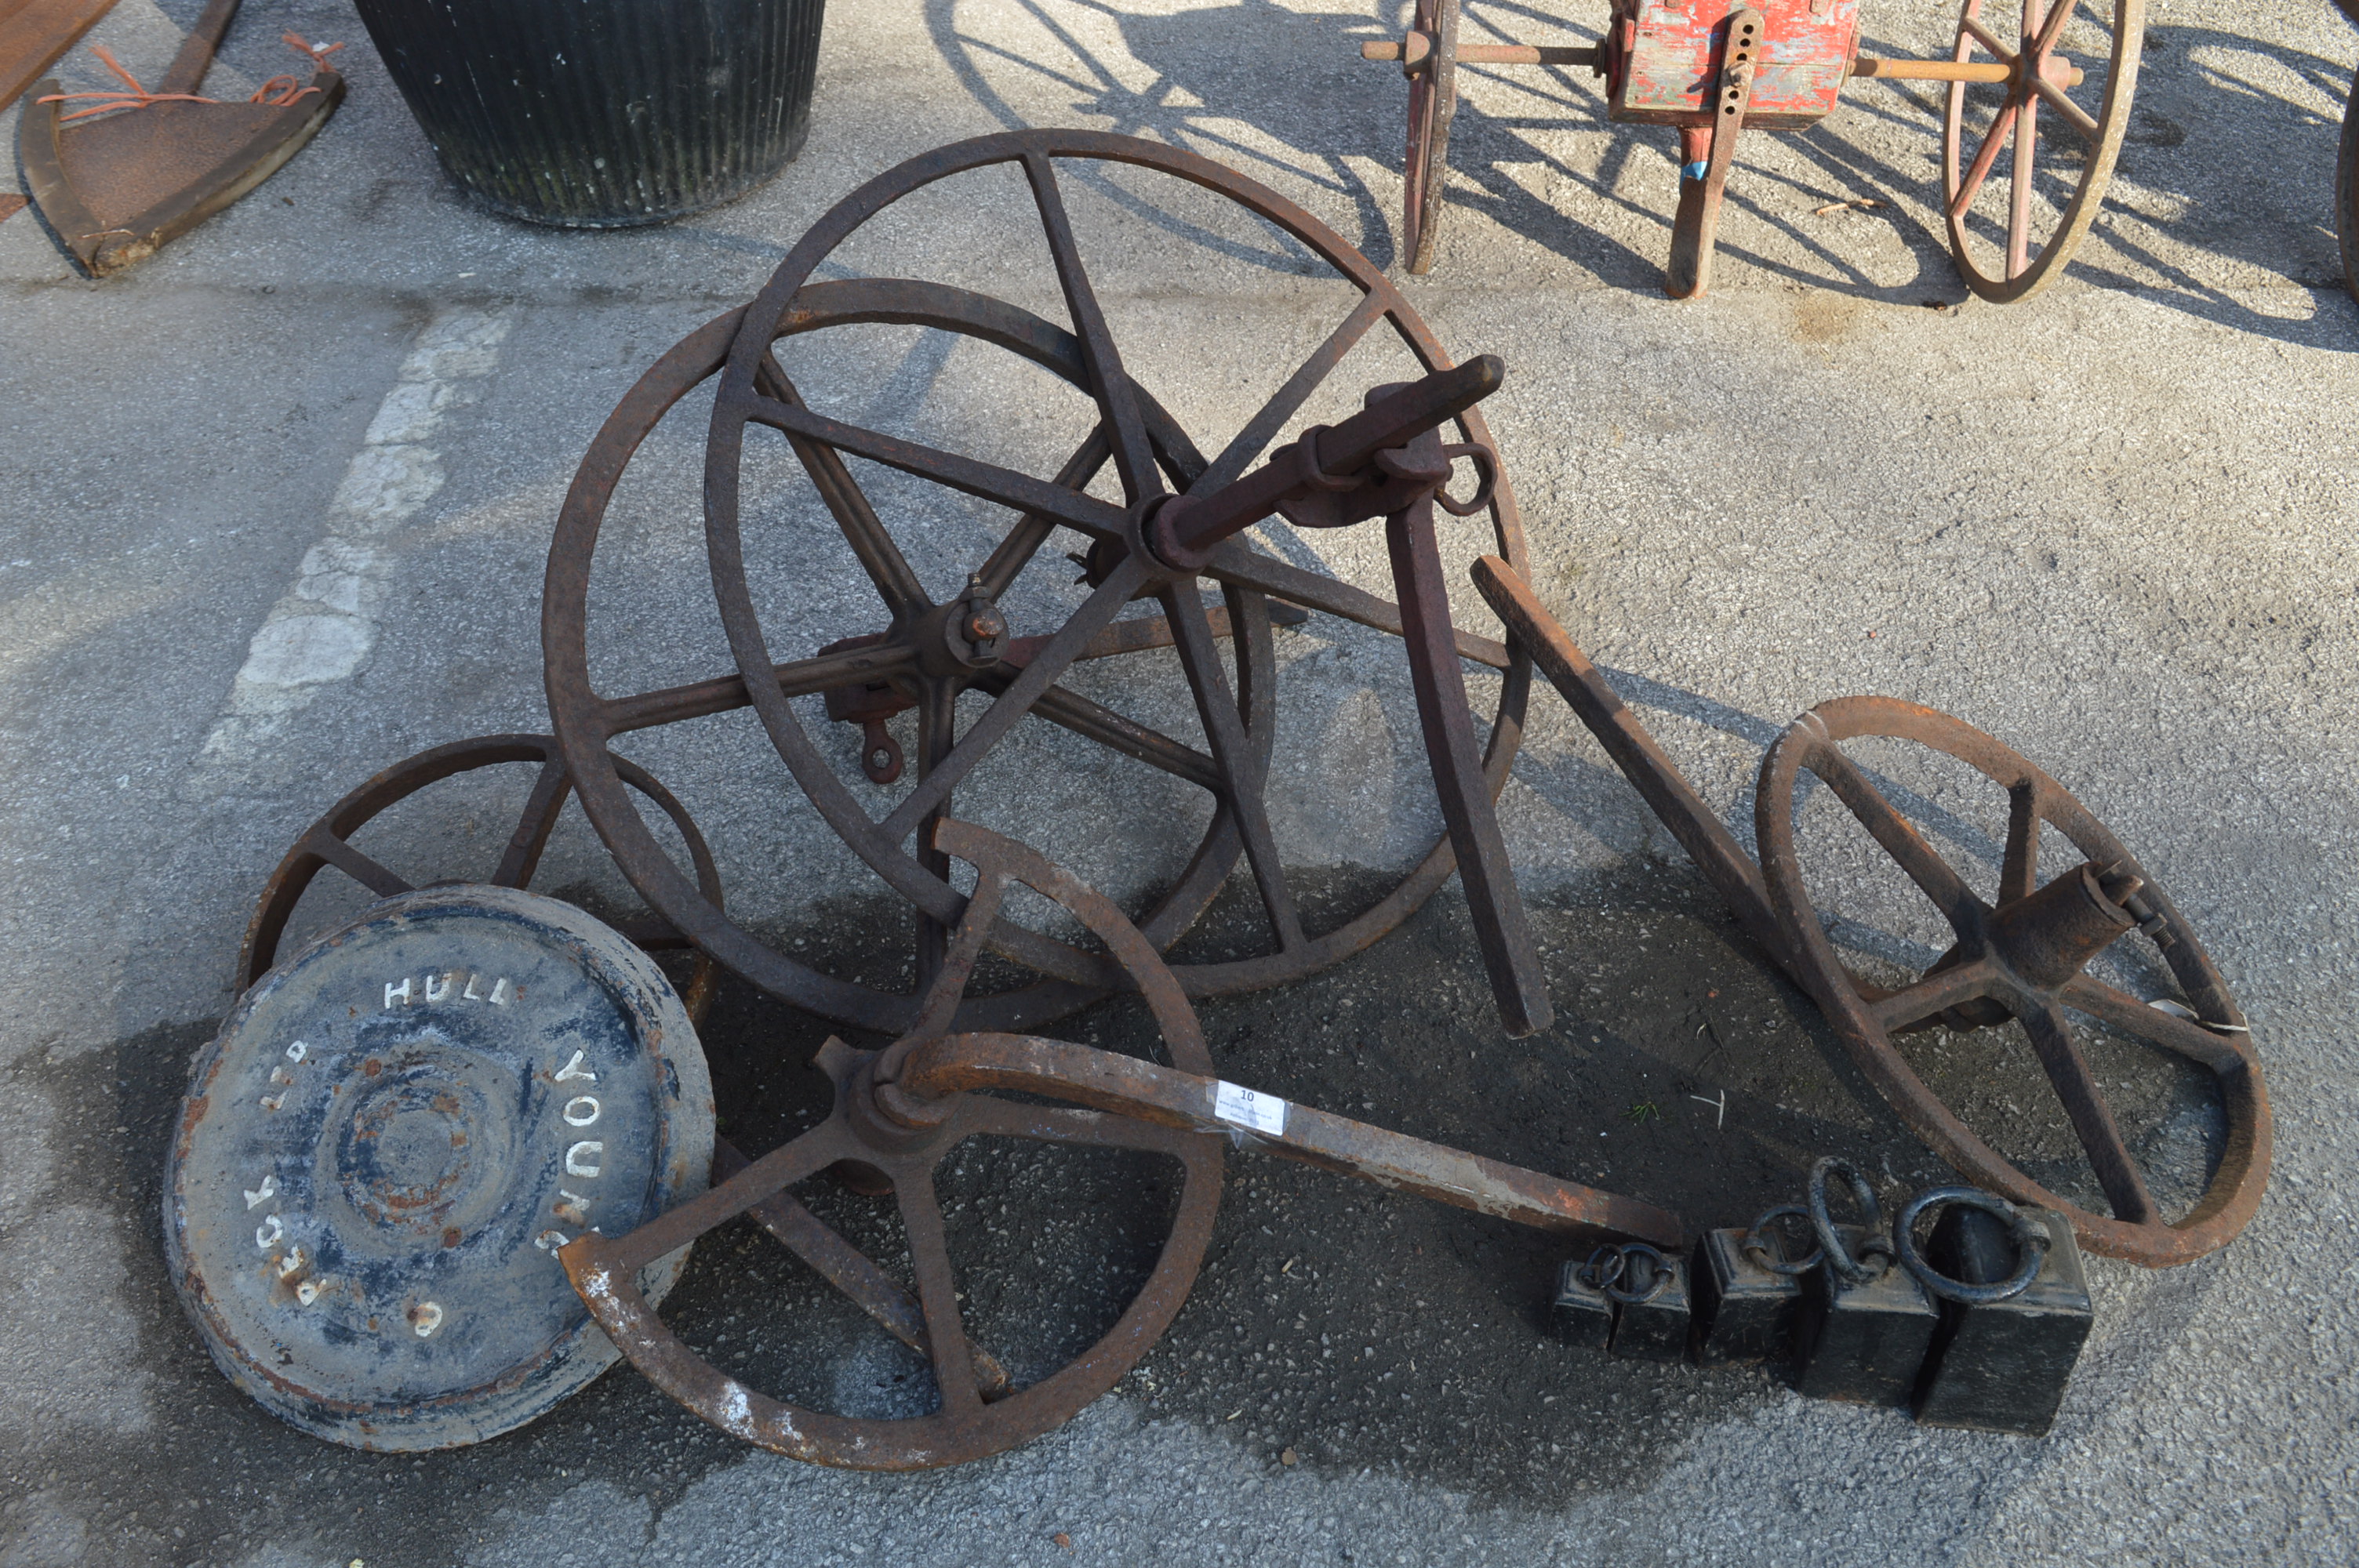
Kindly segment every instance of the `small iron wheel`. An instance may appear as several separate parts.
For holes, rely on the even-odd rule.
[[[2108,16],[2093,0],[1964,0],[1953,57],[1960,63],[1990,58],[2015,69],[2004,83],[1950,83],[1943,131],[1943,209],[1956,265],[1973,293],[1999,304],[2025,298],[2050,283],[2082,241],[2101,209],[2129,123],[2144,34],[2145,0],[2114,0]],[[2064,52],[2066,28],[2078,21],[2071,55]],[[2043,133],[2060,125],[2058,135],[2043,146]],[[2004,179],[1993,179],[2002,159],[2007,164]]]
[[[234,983],[241,995],[276,967],[285,933],[295,910],[321,871],[332,867],[383,899],[413,891],[415,884],[351,844],[353,836],[385,811],[427,787],[464,773],[517,763],[538,763],[538,774],[500,860],[484,881],[495,886],[527,890],[572,784],[554,736],[509,734],[476,738],[431,748],[381,772],[349,793],[299,835],[263,889],[242,946]],[[611,759],[615,779],[654,803],[672,822],[689,849],[700,899],[717,909],[723,897],[717,868],[703,838],[683,805],[645,768],[620,758]],[[692,945],[665,920],[623,921],[615,929],[644,950],[659,953],[690,950]],[[682,996],[691,1019],[702,1022],[719,974],[712,958],[699,951]]]
[[[2158,1268],[2205,1256],[2233,1239],[2257,1209],[2271,1162],[2272,1113],[2245,1019],[2186,919],[2117,838],[2055,780],[1994,738],[1944,713],[1889,698],[1862,696],[1826,703],[1796,719],[1764,757],[1756,796],[1756,829],[1769,903],[1799,966],[1797,979],[1815,996],[1854,1062],[1899,1115],[1944,1158],[1975,1182],[2017,1202],[2062,1211],[2091,1250]],[[2046,1189],[1994,1150],[1936,1096],[1893,1045],[1892,1035],[1945,1021],[1959,1028],[1988,1027],[2012,1018],[2021,1024],[2057,1094],[2114,1213],[2093,1214]],[[1954,946],[1913,983],[1889,990],[1854,977],[1840,961],[1805,889],[1795,838],[1795,787],[1805,768],[1821,779],[1933,904],[1955,935]],[[2177,1221],[2165,1220],[2071,1031],[2074,1012],[2212,1073],[2227,1118],[2226,1143],[2206,1194]],[[1962,760],[2009,792],[2009,822],[1995,903],[1985,903],[1843,751],[1841,741],[1872,736],[1905,738]],[[2092,958],[2134,929],[2150,937],[2183,991],[2175,1012],[2149,1005],[2083,971]],[[2042,884],[2037,878],[2041,824],[2054,826],[2088,860]]]
[[[1235,994],[1292,980],[1363,949],[1404,921],[1456,868],[1442,835],[1391,890],[1332,931],[1306,933],[1280,864],[1265,797],[1275,721],[1274,600],[1400,635],[1401,611],[1388,600],[1231,541],[1193,578],[1132,552],[1128,513],[1158,493],[1225,486],[1271,448],[1341,359],[1381,321],[1427,369],[1450,364],[1432,333],[1373,264],[1299,207],[1215,163],[1162,144],[1083,132],[1025,132],[946,146],[877,177],[819,222],[754,305],[690,336],[643,377],[592,442],[568,499],[550,553],[542,631],[550,709],[591,816],[635,888],[707,951],[762,989],[830,1019],[893,1034],[908,1029],[965,902],[927,838],[980,762],[1023,718],[1041,719],[1205,791],[1213,806],[1203,838],[1136,923],[1159,952],[1201,916],[1242,856],[1250,863],[1275,951],[1175,968],[1190,996]],[[1361,290],[1356,307],[1216,458],[1207,460],[1173,418],[1123,371],[1064,214],[1056,164],[1140,165],[1226,197],[1289,233]],[[919,914],[914,992],[899,995],[821,975],[706,908],[645,831],[603,761],[614,736],[748,705],[821,817]],[[705,487],[708,556],[738,676],[627,697],[603,697],[591,687],[586,654],[588,587],[600,524],[630,456],[666,412],[719,369]],[[1051,372],[1093,405],[1097,427],[1052,478],[1022,474],[838,420],[805,405],[771,350],[783,338],[878,320],[928,326],[987,343]],[[810,283],[809,275],[860,224],[900,198],[946,177],[1008,162],[1027,171],[1078,333],[1004,302],[942,285],[878,277]],[[875,632],[778,663],[747,584],[740,524],[741,468],[749,424],[780,430],[880,600]],[[1012,524],[955,596],[936,603],[844,461],[846,453],[1009,509]],[[897,689],[919,716],[915,784],[879,817],[813,741],[792,699],[852,687],[864,706],[881,686]],[[1021,1028],[1062,1015],[1128,982],[1100,957],[1005,924],[995,938],[1043,980],[962,1003],[960,1028]],[[1201,750],[1082,697],[1060,682],[1079,659],[1172,647],[1210,745]],[[1089,599],[1060,625],[1016,638],[995,608],[1021,573],[1051,569],[1045,547],[1060,527],[1088,546]],[[1483,785],[1496,798],[1518,746],[1531,665],[1524,654],[1460,633],[1461,654],[1504,674],[1483,762]],[[1489,493],[1490,540],[1520,569],[1527,556],[1513,493],[1500,474]],[[995,699],[960,733],[955,702],[969,688]],[[1120,479],[1122,506],[1085,490],[1108,464]],[[1160,618],[1115,619],[1134,595],[1156,600]],[[1468,443],[1491,445],[1479,412],[1455,421]],[[864,741],[862,772],[875,783],[876,746]],[[1234,684],[1217,650],[1224,634],[1234,648]],[[1223,606],[1203,603],[1203,579],[1220,585]]]
[[[927,1103],[918,1126],[896,1116],[894,1066],[911,1044],[941,1036],[956,1012],[964,979],[986,945],[1011,881],[1052,898],[1097,935],[1133,979],[1156,1020],[1172,1066],[1209,1076],[1213,1067],[1192,1011],[1150,943],[1107,900],[1027,849],[970,825],[946,818],[935,826],[937,848],[976,867],[977,885],[911,1033],[884,1052],[857,1051],[831,1037],[816,1063],[835,1083],[834,1112],[823,1123],[745,1166],[704,1195],[617,1238],[584,1233],[559,1253],[570,1277],[606,1334],[641,1372],[696,1414],[746,1442],[808,1462],[872,1471],[946,1466],[998,1453],[1056,1427],[1110,1388],[1160,1339],[1191,1289],[1211,1239],[1226,1139],[1110,1114],[970,1092]],[[1152,1271],[1109,1331],[1062,1368],[1019,1390],[995,1357],[969,1337],[934,1173],[946,1158],[971,1139],[1004,1139],[1140,1152],[1175,1161],[1183,1173],[1169,1231]],[[747,1214],[930,1366],[938,1395],[933,1412],[904,1419],[853,1417],[800,1408],[749,1389],[701,1358],[665,1325],[636,1283],[644,1267],[734,1218]],[[894,1196],[906,1233],[913,1292],[803,1206],[788,1189],[832,1168]]]

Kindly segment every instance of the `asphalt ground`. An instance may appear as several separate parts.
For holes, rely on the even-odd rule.
[[[1553,1342],[1547,1244],[1495,1223],[1244,1153],[1232,1161],[1212,1260],[1173,1330],[1114,1393],[1033,1444],[958,1470],[897,1477],[820,1471],[745,1449],[673,1406],[625,1367],[523,1432],[470,1449],[400,1459],[341,1451],[293,1432],[234,1390],[205,1360],[165,1278],[157,1236],[161,1157],[190,1057],[231,1000],[228,975],[256,891],[294,835],[344,788],[409,752],[471,734],[544,728],[538,613],[542,553],[574,462],[629,384],[675,340],[757,289],[787,245],[842,194],[899,157],[1011,125],[1081,124],[1158,136],[1233,164],[1303,204],[1384,266],[1396,266],[1401,88],[1354,57],[1397,21],[1371,12],[1038,3],[841,7],[830,17],[810,143],[777,181],[724,210],[653,231],[561,234],[471,209],[442,177],[348,10],[319,4],[248,16],[209,88],[222,97],[285,69],[281,28],[345,39],[352,95],[312,147],[237,207],[136,270],[79,280],[30,213],[0,222],[0,1563],[1030,1562],[2339,1563],[2356,1538],[2349,398],[2359,313],[2344,292],[2328,214],[2351,30],[2327,7],[2157,5],[2130,138],[2105,215],[2065,277],[2023,306],[1971,303],[1944,244],[1930,94],[1854,82],[1828,124],[1799,136],[1746,138],[1711,300],[1674,305],[1658,292],[1674,189],[1669,135],[1606,124],[1591,80],[1572,71],[1470,72],[1440,265],[1410,299],[1461,355],[1495,351],[1511,363],[1488,412],[1531,535],[1535,585],[1747,844],[1760,752],[1787,719],[1827,697],[1880,691],[1953,711],[2020,749],[2075,790],[2169,887],[2229,977],[2268,1065],[2276,1176],[2258,1217],[2234,1246],[2167,1273],[2093,1260],[2098,1325],[2053,1434],[2033,1442],[1913,1426],[1904,1415],[1806,1402],[1757,1371],[1703,1373],[1603,1361]],[[1603,755],[1549,695],[1503,805],[1560,1020],[1507,1041],[1484,997],[1462,903],[1447,891],[1386,943],[1326,974],[1201,1009],[1214,1055],[1241,1082],[1678,1207],[1692,1226],[1737,1223],[1843,1152],[1889,1199],[1942,1172],[1740,935]],[[1301,252],[1200,195],[1139,176],[1076,180],[1071,201],[1127,365],[1210,448],[1237,426],[1338,317],[1346,295]],[[1381,892],[1437,830],[1397,654],[1381,639],[1323,621],[1279,633],[1278,833],[1299,890],[1343,913]],[[745,716],[642,737],[633,752],[695,811],[729,878],[732,910],[785,951],[891,985],[906,961],[907,915],[825,831]],[[950,1189],[979,1333],[1036,1376],[1083,1341],[1146,1268],[1152,1176],[1123,1165],[978,1155]],[[661,427],[632,467],[603,544],[592,602],[593,666],[611,691],[727,667],[699,543],[702,414],[693,402]],[[669,1311],[690,1339],[750,1382],[880,1418],[923,1405],[925,1379],[748,1231],[701,1246]],[[1077,399],[938,333],[885,328],[794,345],[807,395],[864,420],[1051,470],[1080,435]],[[1181,863],[1204,822],[1168,779],[1027,729],[961,800],[1126,900]],[[954,282],[1060,317],[1019,191],[984,176],[877,225],[847,266]],[[755,474],[755,584],[775,644],[799,651],[876,628],[866,589],[779,464]],[[820,1108],[817,1076],[799,1067],[827,1028],[737,985],[704,1030],[729,1130],[750,1144],[785,1135]],[[1954,1108],[2059,1190],[2093,1189],[2020,1041],[1941,1036],[1916,1056]],[[1931,915],[1821,800],[1804,812],[1812,893],[1866,965],[1926,963],[1940,950]],[[2184,1203],[2218,1154],[2223,1131],[2209,1091],[2102,1036],[2089,1042],[2165,1200]],[[505,841],[523,776],[458,783],[388,816],[370,844],[420,879],[481,873]],[[1970,879],[1987,886],[2004,802],[1897,746],[1865,759],[1931,813]],[[954,586],[995,524],[982,508],[877,481],[913,557],[937,590]],[[539,884],[614,916],[636,903],[578,818],[553,845]],[[1151,658],[1076,677],[1081,690],[1189,735],[1184,687]],[[159,71],[195,6],[127,0],[93,34],[143,75]],[[1257,541],[1363,584],[1383,580],[1365,532]],[[1890,54],[1947,52],[1941,16],[1870,13],[1869,46]],[[813,1190],[829,1217],[889,1255],[890,1217],[856,1194]],[[1146,1025],[1121,1003],[1052,1032],[1144,1049]],[[1196,952],[1256,935],[1242,883],[1190,938]],[[1020,634],[1076,600],[1060,579],[1009,600]],[[1469,15],[1500,37],[1593,35],[1492,5]],[[1399,371],[1371,351],[1305,416]],[[334,889],[306,903],[320,929],[360,904]]]

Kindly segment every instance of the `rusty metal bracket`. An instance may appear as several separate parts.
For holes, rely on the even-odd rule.
[[[1726,21],[1712,124],[1701,133],[1709,148],[1700,168],[1694,161],[1683,162],[1680,196],[1665,290],[1676,298],[1700,297],[1708,293],[1718,224],[1725,186],[1753,94],[1756,61],[1765,23],[1760,11],[1745,8],[1732,12]],[[1683,148],[1690,147],[1698,133],[1682,129]]]

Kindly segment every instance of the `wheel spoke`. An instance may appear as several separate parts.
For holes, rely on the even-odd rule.
[[[632,1274],[745,1212],[763,1200],[843,1158],[860,1154],[833,1120],[819,1126],[759,1158],[725,1181],[611,1243],[612,1266],[620,1273]]]
[[[529,883],[571,786],[570,777],[561,759],[553,757],[543,763],[510,840],[492,879],[493,885],[521,889]]]
[[[2043,819],[2036,784],[2026,783],[2010,788],[2009,825],[1997,892],[1997,904],[2004,905],[2028,895],[2037,886],[2040,828]]]
[[[1970,11],[1961,21],[1961,28],[2003,64],[2014,65],[2017,56],[1976,19]]]
[[[1284,875],[1266,811],[1263,760],[1245,730],[1242,716],[1221,661],[1195,579],[1176,580],[1160,595],[1215,762],[1225,783],[1222,796],[1234,810],[1258,890],[1282,953],[1295,950],[1306,941]]]
[[[923,991],[924,1000],[920,1013],[908,1033],[920,1038],[946,1033],[1005,899],[1006,877],[985,871],[979,871],[976,888],[970,897],[936,973]],[[936,874],[947,873],[949,856],[934,851],[941,864]],[[927,835],[929,845],[933,836],[930,830]]]
[[[896,1338],[930,1361],[931,1348],[920,1303],[897,1281],[787,1192],[779,1192],[753,1205],[746,1215]],[[1006,1393],[1010,1389],[1010,1378],[998,1359],[970,1341],[970,1350],[983,1394],[987,1399]],[[745,1158],[724,1138],[715,1143],[714,1175],[724,1181],[746,1165]]]
[[[1994,166],[2017,117],[2017,105],[2011,98],[1998,112],[1957,192],[1949,204],[1948,216],[1961,219],[1971,206]]]
[[[919,780],[913,791],[879,827],[886,842],[899,844],[949,798],[951,790],[1064,672],[1093,636],[1110,623],[1149,574],[1150,567],[1136,557],[1125,558],[932,771]]]
[[[1002,540],[976,574],[985,592],[994,599],[1003,596],[1058,526],[1056,520],[1027,511]],[[1112,447],[1105,425],[1099,424],[1052,481],[1060,488],[1077,492],[1084,490],[1108,459]]]
[[[960,686],[952,680],[930,679],[921,685],[919,701],[919,777],[921,784],[952,751],[955,740],[956,707]],[[947,933],[942,924],[922,907],[917,909],[918,942],[915,964],[917,989],[922,995],[935,990],[937,979],[943,976]],[[951,807],[951,791],[944,787],[917,827],[919,840],[918,861],[922,869],[947,882],[951,859],[933,846],[934,830]]]
[[[1951,868],[1905,817],[1893,807],[1839,748],[1831,743],[1820,747],[1805,764],[1816,773],[1925,894],[1961,938],[1976,939],[1981,935],[1987,910]]]
[[[2096,120],[2072,102],[2059,86],[2042,78],[2034,79],[2033,87],[2038,95],[2059,112],[2093,146],[2099,139],[2099,126]]]
[[[2038,100],[2018,91],[2019,108],[2015,118],[2007,226],[2006,276],[2010,281],[2021,276],[2029,262],[2029,216],[2036,168]],[[2037,16],[2037,0],[2026,0],[2027,24]]]
[[[2199,1023],[2140,1002],[2137,999],[2083,973],[2071,979],[2059,994],[2060,1001],[2151,1045],[2199,1063],[2215,1072],[2235,1070],[2250,1063],[2233,1039],[2225,1038]]]
[[[2158,1213],[2141,1173],[2127,1149],[2064,1016],[2053,1006],[2027,1010],[2020,1018],[2117,1217],[2135,1226],[2152,1223]]]
[[[1303,362],[1288,382],[1262,407],[1190,489],[1210,495],[1239,478],[1250,463],[1266,449],[1343,358],[1386,312],[1386,301],[1373,291],[1367,294],[1315,352]]]
[[[1093,537],[1120,539],[1125,524],[1125,509],[1086,494],[995,465],[844,423],[769,396],[750,399],[748,418],[791,435],[800,434],[824,445],[900,470],[1022,513],[1036,513]]]
[[[1103,746],[1217,795],[1222,792],[1221,774],[1213,759],[1178,741],[1061,687],[1052,687],[1043,692],[1032,709],[1037,716]]]
[[[894,1184],[925,1320],[933,1368],[945,1414],[972,1416],[982,1408],[981,1392],[956,1299],[955,1279],[950,1262],[944,1225],[929,1168],[911,1174],[896,1175]]]
[[[2046,56],[2056,48],[2063,29],[2076,10],[2079,0],[2059,0],[2056,7],[2039,26],[2027,51],[2034,61],[2044,61]]]
[[[742,676],[734,675],[605,701],[601,716],[607,737],[748,707],[750,700]],[[774,677],[780,693],[788,697],[814,695],[840,687],[862,685],[916,671],[916,657],[908,647],[882,642],[775,665]]]
[[[1993,994],[1998,976],[1988,959],[1978,959],[1954,968],[1928,973],[1914,983],[1868,1004],[1870,1011],[1887,1033],[1897,1033],[1955,1006]]]
[[[1113,456],[1127,497],[1136,503],[1162,492],[1163,487],[1139,405],[1137,392],[1123,367],[1098,300],[1089,282],[1051,163],[1045,155],[1028,152],[1023,161],[1049,243],[1066,304],[1081,343],[1093,394],[1111,427]]]
[[[1217,552],[1204,573],[1225,585],[1255,589],[1277,600],[1333,615],[1399,638],[1404,625],[1397,604],[1338,580],[1298,568],[1232,541]],[[1508,668],[1512,657],[1504,643],[1457,629],[1454,641],[1460,658],[1497,669]]]
[[[390,897],[411,891],[414,886],[372,858],[357,850],[342,838],[316,827],[304,836],[300,846],[361,883],[380,898]]]
[[[853,552],[897,620],[932,607],[922,585],[837,451],[788,431],[787,438],[838,524]],[[766,352],[757,372],[756,384],[764,395],[793,407],[807,407],[773,355]]]

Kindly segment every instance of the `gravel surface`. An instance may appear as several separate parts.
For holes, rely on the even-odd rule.
[[[1763,1372],[1658,1368],[1590,1357],[1548,1335],[1551,1246],[1506,1226],[1247,1152],[1233,1160],[1208,1268],[1173,1329],[1111,1393],[1048,1437],[958,1470],[893,1477],[821,1470],[745,1449],[621,1368],[531,1427],[475,1448],[397,1459],[328,1447],[267,1417],[213,1371],[173,1297],[157,1245],[161,1159],[190,1060],[220,1020],[253,896],[298,831],[350,785],[407,753],[465,735],[545,728],[538,624],[543,552],[572,470],[609,407],[672,341],[753,295],[797,234],[859,181],[928,146],[1010,126],[1078,124],[1162,137],[1244,168],[1395,267],[1403,84],[1353,48],[1398,26],[1390,11],[1042,0],[842,5],[830,16],[810,144],[781,178],[731,207],[653,231],[557,233],[483,215],[449,186],[345,5],[299,0],[242,23],[209,90],[231,97],[288,66],[277,31],[350,40],[351,98],[314,145],[252,197],[124,276],[80,280],[29,212],[0,222],[0,1565],[929,1562],[2343,1563],[2359,1537],[2359,1225],[2343,1191],[2359,1087],[2350,1059],[2359,586],[2345,423],[2359,328],[2329,221],[2337,122],[2358,45],[2330,6],[2153,5],[2139,96],[2107,211],[2059,285],[2013,308],[1969,300],[1940,231],[1934,95],[1863,81],[1822,127],[1743,144],[1712,298],[1675,305],[1658,293],[1677,175],[1668,133],[1609,124],[1585,71],[1468,71],[1440,265],[1408,293],[1454,354],[1502,353],[1510,381],[1486,406],[1528,522],[1536,587],[1748,846],[1758,758],[1791,714],[1835,695],[1879,691],[1954,711],[2039,762],[2129,842],[2198,927],[2253,1022],[2277,1119],[2271,1195],[2234,1247],[2167,1273],[2091,1260],[2098,1323],[2054,1433],[2037,1442],[1915,1427],[1905,1415],[1804,1402]],[[1831,1151],[1860,1161],[1891,1200],[1944,1173],[1716,903],[1580,726],[1543,690],[1502,809],[1560,1012],[1551,1031],[1510,1043],[1497,1030],[1454,888],[1368,953],[1294,986],[1201,1009],[1223,1072],[1299,1100],[1675,1206],[1693,1227],[1741,1223]],[[1275,232],[1169,182],[1126,174],[1071,181],[1075,219],[1131,372],[1212,450],[1341,316],[1351,293]],[[1323,620],[1277,633],[1277,830],[1306,903],[1340,917],[1378,897],[1438,830],[1404,672],[1385,640]],[[1033,1378],[1093,1338],[1153,1260],[1157,1174],[1123,1162],[979,1152],[944,1182],[983,1337]],[[742,919],[788,953],[873,984],[901,977],[908,919],[816,817],[744,713],[631,741],[698,814]],[[928,1375],[748,1230],[703,1243],[669,1311],[686,1336],[750,1383],[880,1419],[926,1407]],[[591,597],[593,670],[615,692],[726,669],[701,544],[701,407],[693,399],[651,438],[616,498]],[[788,365],[815,406],[1049,472],[1087,428],[1078,398],[988,349],[881,327],[792,344]],[[1187,787],[1033,725],[982,771],[960,806],[1134,900],[1184,865],[1207,814]],[[958,283],[1062,318],[1020,188],[990,174],[917,198],[846,248],[847,268]],[[770,458],[756,459],[753,587],[782,657],[882,624],[866,584]],[[2018,1039],[1940,1033],[1909,1052],[1952,1107],[2058,1191],[2096,1201],[2067,1127]],[[732,983],[704,1031],[731,1136],[764,1146],[825,1109],[807,1059],[829,1028]],[[1927,964],[1943,946],[1931,914],[1822,798],[1803,811],[1811,892],[1866,966]],[[2102,1037],[2091,1057],[2167,1204],[2199,1191],[2223,1133],[2208,1087]],[[462,780],[375,825],[370,849],[419,881],[489,869],[530,780]],[[2005,800],[1897,746],[1862,757],[1926,809],[1971,881],[1994,880]],[[954,588],[998,524],[987,510],[879,477],[874,489],[931,588]],[[1185,688],[1158,656],[1095,666],[1074,687],[1190,737]],[[567,819],[537,884],[617,917],[637,906],[583,823]],[[199,7],[124,0],[92,36],[150,78]],[[1258,543],[1304,566],[1381,586],[1376,537],[1263,529]],[[1945,10],[1870,8],[1872,50],[1946,53]],[[897,1230],[883,1205],[814,1183],[813,1206],[890,1260]],[[1252,944],[1259,920],[1240,881],[1189,940],[1197,957]],[[1368,347],[1304,414],[1332,420],[1403,362]],[[1050,629],[1079,591],[1045,571],[1006,601],[1017,634]],[[1478,5],[1470,33],[1578,42],[1594,29]],[[1145,1050],[1147,1022],[1115,1002],[1050,1033]],[[298,923],[318,930],[362,901],[324,886]],[[847,773],[858,738],[810,719]]]

